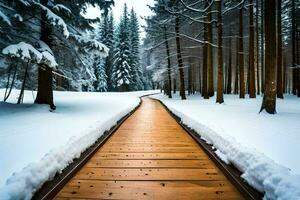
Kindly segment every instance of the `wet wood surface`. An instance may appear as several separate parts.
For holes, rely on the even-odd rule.
[[[143,98],[143,102],[138,110],[123,123],[120,127],[86,164],[62,189],[55,198],[56,200],[79,199],[173,199],[244,199],[241,195],[225,176],[210,159],[196,142],[191,137],[170,115],[159,102],[148,98]]]

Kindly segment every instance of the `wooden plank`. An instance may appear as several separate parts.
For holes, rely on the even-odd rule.
[[[169,160],[171,159],[175,160],[178,159],[182,160],[189,159],[187,160],[194,159],[208,159],[207,155],[203,152],[195,153],[106,153],[99,151],[101,152],[97,152],[94,157],[100,159],[114,159],[112,160],[119,159],[125,159],[136,160],[143,159],[141,160],[148,159],[165,159]]]
[[[174,153],[191,152],[198,152],[199,148],[198,150],[199,147],[112,147],[104,146],[103,148],[102,146],[101,152],[107,152],[111,153],[118,152],[122,152],[126,153],[131,152],[137,152],[135,153],[144,152],[163,153],[170,152]]]
[[[86,167],[99,168],[200,168],[204,169],[213,168],[212,163],[211,161],[206,159],[202,160],[107,160],[92,158],[86,165]]]
[[[116,132],[95,154],[87,163],[58,194],[55,199],[59,200],[74,199],[168,199],[174,200],[191,199],[244,199],[241,195],[190,136],[185,131],[167,112],[160,104],[153,100],[146,99],[141,106]]]
[[[121,169],[103,168],[105,169],[97,168],[84,168],[78,172],[78,174],[73,178],[78,179],[103,180],[226,180],[226,178],[221,174],[219,170],[215,169],[176,169],[172,168],[168,169],[163,168],[159,169],[139,169],[125,168]]]
[[[67,185],[68,186],[57,195],[61,198],[75,198],[114,199],[154,199],[158,198],[163,199],[191,199],[189,198],[198,199],[242,199],[240,195],[236,193],[235,189],[223,181],[197,181],[191,182],[165,181],[167,182],[159,181],[140,181],[136,182],[122,181],[104,181],[82,180],[75,180]]]

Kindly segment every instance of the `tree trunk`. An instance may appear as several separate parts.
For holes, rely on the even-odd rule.
[[[223,71],[223,57],[222,38],[222,0],[217,0],[216,3],[217,8],[218,12],[218,73],[217,92],[217,97],[216,102],[221,104],[224,102],[223,95],[224,86]]]
[[[257,91],[257,95],[260,95],[260,78],[259,61],[259,23],[258,25],[259,17],[259,5],[258,0],[256,0],[256,66],[257,74],[256,72],[257,78],[256,76]]]
[[[207,57],[208,75],[208,94],[210,97],[214,96],[214,75],[213,58],[213,50],[211,45],[209,45],[213,43],[212,39],[213,40],[212,34],[213,30],[212,27],[212,23],[209,23],[207,26],[207,37],[210,44],[208,44],[207,49]],[[209,8],[208,11],[208,21],[210,22],[212,21],[212,17],[211,8]]]
[[[245,90],[244,67],[244,60],[243,43],[243,8],[240,8],[239,13],[239,53],[239,77],[240,85],[239,83],[240,91],[240,98],[245,98]]]
[[[6,102],[9,97],[11,93],[12,89],[13,88],[16,77],[18,66],[18,62],[13,66],[15,67],[14,72],[10,86],[10,87],[7,93],[5,91],[4,102]]]
[[[184,73],[183,68],[183,62],[181,52],[180,38],[179,33],[180,24],[179,22],[179,18],[177,15],[175,22],[176,20],[175,25],[176,39],[177,57],[179,71],[180,87],[180,95],[182,100],[184,100],[186,99],[185,90]]]
[[[17,104],[21,104],[23,101],[24,93],[26,82],[26,81],[28,74],[28,70],[30,63],[29,61],[26,66],[25,72],[22,84],[20,93]]]
[[[205,59],[208,57],[208,51],[207,53],[208,48],[208,44],[206,43],[204,44],[203,45],[203,57],[202,62],[203,60],[202,75],[202,97],[203,95],[204,99],[208,99],[209,97],[208,93],[207,80],[207,76],[208,72],[207,71],[208,65],[207,60],[209,59]],[[204,36],[203,34],[204,41],[208,41],[208,35],[207,24],[204,24]],[[208,22],[208,17],[206,17],[206,21]],[[206,4],[205,4],[206,6],[208,5]]]
[[[256,98],[255,77],[255,73],[254,58],[254,47],[255,49],[254,42],[254,29],[253,10],[253,0],[249,0],[249,5],[250,3],[249,10],[249,49],[249,88],[249,97],[252,98]]]
[[[37,96],[35,102],[35,103],[40,104],[48,104],[52,110],[56,109],[56,106],[54,105],[53,98],[53,88],[52,86],[53,82],[52,73],[52,69],[48,66],[43,65],[45,66],[39,67],[38,80],[38,87]],[[47,11],[41,11],[41,41],[45,42],[51,49],[51,28],[47,23]],[[41,2],[43,5],[47,5],[48,1],[49,0],[43,0]]]
[[[176,83],[177,85],[176,80],[174,77],[173,84],[173,93],[176,94],[176,89],[177,91],[176,85],[177,87]]]
[[[264,44],[265,46],[264,37],[264,0],[261,0],[261,92],[264,93],[265,85],[265,57],[264,53],[265,49]]]
[[[167,57],[168,69],[168,97],[171,98],[172,98],[172,90],[171,86],[172,88],[171,77],[171,67],[170,52],[168,41],[167,34],[166,26],[164,26],[164,30],[165,42]]]
[[[201,64],[199,61],[199,75],[198,73],[199,77],[199,93],[202,94],[202,72],[201,74],[202,70]]]
[[[239,48],[238,42],[239,40],[237,36],[236,41],[236,60],[235,67],[236,65],[235,71],[236,69],[235,74],[235,92],[233,93],[238,94],[239,88],[238,89],[239,85],[239,63],[238,65],[239,57],[239,53],[238,55],[239,50],[238,52]]]
[[[231,35],[232,33],[230,28],[229,33],[229,52],[228,50],[229,58],[228,64],[227,77],[227,85],[226,92],[227,94],[231,94],[232,88],[231,86],[232,82],[232,46]]]
[[[277,97],[283,99],[283,73],[282,56],[282,38],[281,14],[281,0],[277,0]]]
[[[267,113],[274,114],[276,113],[276,95],[277,91],[276,82],[276,30],[276,18],[274,17],[276,14],[276,5],[273,0],[265,0],[264,10],[265,14],[265,50],[265,57],[266,55],[265,64],[266,73],[265,86],[265,93],[263,99],[261,110],[261,111],[265,109]]]
[[[292,19],[292,31],[291,29],[292,38],[291,36],[292,42],[291,40],[292,46],[292,64],[293,82],[293,86],[292,91],[295,96],[297,94],[298,82],[299,77],[298,76],[298,71],[296,67],[296,38],[295,40],[296,34],[296,27],[295,10],[295,0],[292,0],[292,5],[291,3],[292,9],[291,7]]]

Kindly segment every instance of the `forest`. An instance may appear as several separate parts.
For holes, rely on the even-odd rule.
[[[159,82],[167,95],[172,99],[172,91],[179,90],[182,100],[186,99],[185,90],[189,94],[200,93],[204,99],[212,98],[216,94],[216,102],[222,104],[225,100],[222,94],[238,94],[240,98],[254,98],[258,95],[265,95],[260,109],[272,114],[276,113],[276,98],[284,98],[285,93],[300,96],[299,64],[300,60],[299,34],[300,22],[300,2],[293,0],[289,1],[281,0],[274,1],[252,0],[231,1],[227,0],[206,1],[190,0],[182,0],[170,1],[158,0],[151,8],[155,14],[147,19],[147,27],[145,28],[147,35],[144,45],[146,57],[148,57],[148,63],[154,71],[154,79]]]
[[[0,34],[0,48],[2,52],[0,56],[0,88],[6,88],[4,102],[8,99],[13,88],[21,89],[17,104],[23,103],[24,90],[37,90],[35,103],[42,104],[49,104],[51,108],[55,109],[53,98],[53,90],[101,92],[114,91],[134,91],[152,88],[150,77],[145,75],[142,71],[139,56],[140,35],[138,17],[134,10],[127,8],[125,3],[122,16],[118,24],[114,19],[111,9],[113,1],[100,0],[90,1],[58,1],[46,0],[40,1],[18,0],[16,1],[1,1],[0,20],[1,25]],[[103,10],[100,18],[88,19],[83,16],[89,6],[96,6]]]
[[[300,150],[300,0],[0,0],[0,200],[71,199],[216,199],[236,199],[293,200],[300,199],[300,160],[296,155]]]

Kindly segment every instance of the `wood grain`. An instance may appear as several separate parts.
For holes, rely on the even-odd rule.
[[[69,182],[62,189],[55,198],[56,200],[79,199],[168,199],[176,200],[187,199],[244,199],[241,195],[198,145],[167,112],[159,102],[147,98],[143,98],[143,102],[139,109],[129,118],[125,121],[108,141],[103,146]]]

